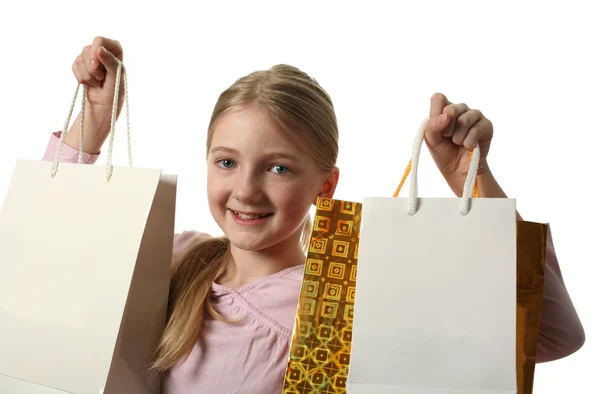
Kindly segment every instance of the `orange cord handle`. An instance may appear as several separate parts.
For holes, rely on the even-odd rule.
[[[393,196],[394,197],[398,197],[399,194],[402,187],[411,171],[412,167],[412,159],[411,159],[408,164],[400,182]],[[474,187],[473,196],[475,198],[479,198],[478,183],[476,179]],[[472,159],[473,151],[472,153],[471,151],[470,156]]]

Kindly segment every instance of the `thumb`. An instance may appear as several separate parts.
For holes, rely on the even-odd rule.
[[[451,119],[448,114],[443,113],[436,116],[431,116],[426,125],[425,139],[428,144],[431,148],[435,148],[442,143],[443,139],[442,131],[449,125]]]
[[[97,50],[97,55],[99,60],[106,69],[108,74],[115,75],[118,67],[119,61],[114,55],[103,47],[99,47]]]

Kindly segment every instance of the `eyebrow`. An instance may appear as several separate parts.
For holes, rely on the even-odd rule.
[[[217,146],[213,148],[212,148],[209,153],[211,153],[211,154],[218,151],[222,151],[228,153],[234,154],[238,154],[239,153],[237,150],[230,148],[222,146]]]
[[[271,152],[267,152],[264,156],[270,159],[286,159],[298,161],[299,160],[296,156],[289,153],[278,151]],[[234,149],[223,146],[216,146],[210,150],[210,154],[217,152],[223,152],[235,155],[239,155],[239,151]]]

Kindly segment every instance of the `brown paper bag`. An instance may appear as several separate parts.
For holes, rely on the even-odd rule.
[[[533,392],[534,375],[536,360],[536,355],[541,319],[541,314],[543,299],[543,289],[548,225],[535,222],[517,221],[517,337],[516,350],[518,394],[529,394]]]

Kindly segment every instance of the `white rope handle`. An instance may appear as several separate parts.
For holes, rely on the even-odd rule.
[[[126,112],[127,134],[128,160],[129,167],[132,167],[131,132],[130,127],[129,106],[128,93],[127,72],[122,72],[123,64],[119,60],[117,69],[113,101],[107,158],[107,181],[111,180],[113,169],[112,160],[112,156],[114,141],[115,127],[117,116],[119,92],[121,79],[123,77]],[[79,90],[80,84],[78,84],[71,102],[70,109],[65,121],[51,171],[51,177],[55,177],[57,173],[65,137],[68,132],[70,122]],[[87,94],[87,88],[83,85],[83,94],[81,100],[81,112],[80,123],[78,163],[82,163],[83,149],[82,145],[84,124],[85,109],[85,105]]]
[[[422,122],[414,141],[412,156],[412,164],[410,184],[409,195],[409,208],[408,212],[410,216],[414,215],[418,208],[418,192],[417,177],[419,158],[425,131],[425,127],[429,119],[428,115]],[[463,194],[460,203],[460,211],[463,216],[468,214],[470,208],[469,203],[473,195],[477,171],[479,166],[480,156],[480,149],[478,143],[474,150],[463,190]]]

